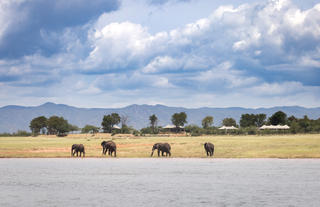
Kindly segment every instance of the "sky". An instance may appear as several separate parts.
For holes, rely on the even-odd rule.
[[[40,0],[0,0],[0,106],[11,105],[35,106],[48,102],[66,104],[79,107],[102,107],[111,108],[122,107],[132,104],[159,104],[192,108],[205,107],[243,107],[252,108],[282,106],[320,107],[320,3],[314,0],[264,0],[258,1],[246,0],[120,0],[74,0],[44,1]]]

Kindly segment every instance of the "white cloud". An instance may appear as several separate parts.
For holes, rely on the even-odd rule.
[[[212,97],[218,98],[224,102],[232,101],[226,96],[235,97],[246,97],[250,94],[257,97],[251,100],[265,100],[264,94],[271,99],[275,97],[288,97],[281,100],[290,100],[299,93],[310,99],[318,100],[320,96],[315,93],[318,89],[307,85],[320,85],[319,81],[300,78],[299,73],[312,73],[309,78],[319,74],[309,68],[320,68],[320,4],[306,10],[302,10],[290,1],[277,0],[234,6],[221,6],[205,17],[187,24],[172,29],[154,32],[150,31],[145,21],[123,20],[125,16],[119,21],[110,21],[107,17],[112,17],[113,13],[101,15],[96,21],[91,21],[79,27],[70,27],[55,35],[63,45],[63,51],[53,55],[46,56],[36,53],[13,60],[0,60],[0,73],[8,83],[1,83],[3,85],[31,87],[44,81],[51,86],[44,86],[42,91],[54,89],[57,85],[68,86],[68,93],[76,92],[78,96],[83,95],[95,97],[99,95],[106,97],[118,96],[118,100],[123,100],[125,95],[143,96],[144,92],[149,94],[151,99],[164,103],[184,103],[184,99],[187,95],[193,98],[197,97],[197,92],[208,99],[202,103],[209,103]],[[11,18],[0,12],[0,26],[6,27],[5,18]],[[167,4],[159,9],[151,6],[154,13],[158,12],[162,9],[166,9]],[[54,92],[55,97],[64,91],[60,89]],[[169,88],[172,100],[165,96]],[[148,103],[147,99],[139,97],[139,101]],[[53,35],[42,31],[42,36]],[[4,9],[2,1],[0,11]],[[0,27],[0,40],[2,31]]]

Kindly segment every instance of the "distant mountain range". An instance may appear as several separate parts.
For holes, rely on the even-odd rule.
[[[280,110],[284,112],[289,116],[293,115],[300,118],[306,115],[312,119],[318,119],[320,116],[320,108],[307,108],[296,106],[290,106],[252,109],[236,107],[226,108],[198,108],[192,109],[180,107],[170,107],[162,105],[132,105],[122,108],[79,108],[62,104],[57,104],[49,102],[39,106],[30,107],[11,105],[0,108],[0,133],[7,132],[15,132],[18,130],[25,130],[30,131],[29,124],[32,119],[39,116],[46,116],[47,118],[53,115],[62,116],[70,123],[82,127],[89,124],[101,127],[102,116],[115,112],[128,117],[128,125],[138,129],[148,126],[149,122],[149,116],[155,114],[159,120],[158,126],[163,126],[171,123],[171,115],[178,112],[186,112],[188,124],[195,124],[201,126],[201,121],[204,117],[209,115],[214,117],[214,125],[219,126],[224,118],[231,117],[235,119],[238,123],[242,114],[249,113],[257,114],[258,113],[263,113],[267,115],[267,117]]]

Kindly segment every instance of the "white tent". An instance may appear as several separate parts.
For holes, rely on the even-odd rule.
[[[218,129],[225,130],[235,130],[239,129],[233,126],[223,126]]]
[[[258,129],[264,130],[266,129],[275,130],[282,130],[289,129],[291,128],[287,125],[264,125]]]
[[[174,129],[177,127],[174,125],[167,125],[162,128],[166,129]],[[183,129],[185,127],[179,126],[179,128]]]
[[[115,125],[114,124],[113,129],[121,129],[119,126]]]

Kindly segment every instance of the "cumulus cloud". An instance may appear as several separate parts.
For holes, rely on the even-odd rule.
[[[258,104],[265,102],[264,94],[271,100],[275,97],[288,97],[281,100],[290,100],[298,94],[318,101],[320,96],[314,92],[319,91],[320,81],[320,4],[304,10],[288,0],[272,0],[256,3],[249,3],[238,6],[221,6],[206,17],[176,28],[153,33],[141,22],[135,22],[130,20],[109,22],[105,13],[93,20],[89,21],[91,17],[100,12],[118,9],[119,5],[115,0],[99,10],[99,0],[86,17],[75,22],[67,20],[63,25],[60,20],[50,22],[50,26],[44,26],[44,20],[36,27],[42,40],[49,40],[47,45],[52,51],[59,46],[59,51],[51,52],[49,56],[41,53],[43,42],[35,45],[39,48],[30,50],[31,54],[9,60],[0,60],[0,82],[8,84],[13,87],[43,85],[67,84],[71,94],[73,90],[79,95],[106,96],[110,97],[113,91],[116,97],[127,94],[141,96],[148,93],[152,99],[162,103],[161,98],[167,103],[187,103],[181,100],[187,97],[201,97],[208,99],[203,103],[216,102],[218,98],[224,102],[234,103],[229,97],[249,99],[247,93],[256,96],[252,99]],[[13,21],[19,21],[7,16],[11,12],[0,14],[0,23],[6,28],[0,31],[0,42],[5,39],[11,25],[5,26],[2,19],[7,18]],[[16,1],[14,9],[25,8],[26,17],[30,16],[30,1]],[[57,0],[53,6],[57,9],[56,14],[72,11],[72,4],[60,7]],[[83,1],[74,16],[86,10]],[[18,29],[16,35],[29,31],[30,27],[24,30]],[[13,4],[1,4],[0,10]],[[5,46],[0,48],[1,59],[1,49],[8,52],[9,48]],[[171,102],[166,95],[170,89]],[[147,97],[138,100],[148,102]],[[55,44],[55,39],[58,43],[52,47],[48,44]],[[160,4],[168,4],[167,0]],[[37,8],[44,6],[39,3]],[[31,46],[26,43],[25,48]]]
[[[50,55],[59,52],[63,46],[59,39],[60,34],[65,28],[69,27],[80,26],[86,23],[93,18],[104,12],[109,12],[119,8],[119,2],[115,0],[106,1],[102,0],[96,0],[89,3],[85,0],[70,0],[66,1],[62,0],[51,1],[33,0],[5,0],[0,2],[0,58],[15,58],[36,53],[40,53],[46,55]]]

